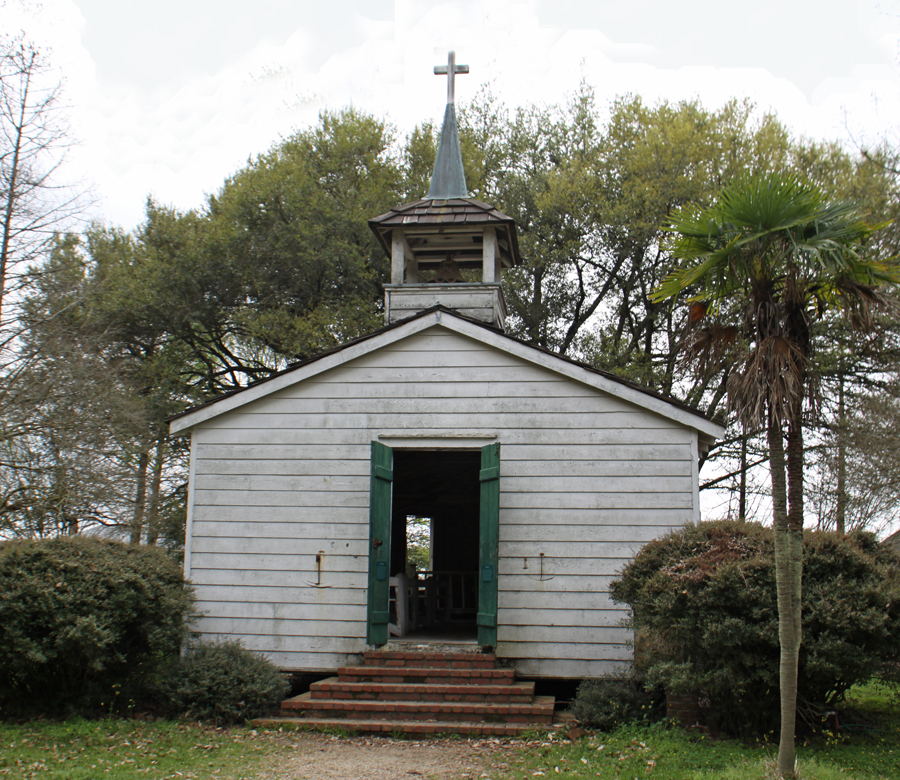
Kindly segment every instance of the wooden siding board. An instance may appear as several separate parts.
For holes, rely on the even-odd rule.
[[[545,508],[598,509],[612,509],[637,507],[693,510],[692,493],[636,493],[612,492],[608,493],[533,494],[516,494],[502,493],[501,498],[501,510],[530,507],[541,509]]]
[[[261,572],[256,581],[273,581],[269,574],[280,572],[291,575],[295,578],[294,582],[303,581],[309,584],[316,582],[315,554],[311,552],[307,554],[247,554],[235,551],[230,552],[200,553],[194,555],[194,570],[209,569]],[[324,584],[345,587],[356,587],[365,588],[366,556],[362,555],[341,555],[329,570],[329,575],[344,578],[339,582]]]
[[[406,411],[348,412],[343,414],[296,411],[291,413],[277,412],[259,412],[224,418],[211,428],[223,430],[258,429],[267,430],[292,429],[377,429],[394,425],[399,414],[408,428],[460,429],[465,428],[493,428],[498,426],[498,416],[502,414],[502,429],[537,431],[544,429],[580,429],[592,431],[614,427],[618,430],[636,429],[642,431],[663,429],[672,430],[666,421],[635,413],[588,411],[577,413],[577,420],[572,419],[573,412],[556,413],[519,410],[506,412],[473,410],[470,401],[468,410],[451,411],[439,403],[440,412],[421,402],[414,403],[406,402]]]
[[[356,639],[360,634],[360,627],[365,630],[365,616],[364,611],[361,619],[343,621],[334,619],[292,619],[280,618],[231,617],[207,616],[203,618],[204,631],[222,635],[239,633],[243,636],[263,636],[272,633],[283,639],[289,637],[310,638],[310,646],[330,650],[338,649],[340,639]]]
[[[361,596],[358,589],[335,587],[312,587],[301,583],[295,578],[292,586],[279,586],[236,583],[225,571],[220,578],[215,570],[205,570],[204,575],[204,601],[197,601],[198,605],[214,604],[229,605],[221,608],[228,609],[233,605],[254,604],[278,604],[294,606],[309,604],[320,605],[352,606],[356,608],[365,608],[365,597]]]
[[[339,591],[350,604],[362,594],[360,603],[365,603],[365,571],[341,572],[340,581],[333,584],[326,578],[324,587],[314,587],[316,580],[316,570],[300,571],[289,569],[277,569],[266,571],[265,578],[261,577],[256,568],[242,569],[208,565],[195,571],[192,581],[201,597],[205,598],[213,592],[219,593],[222,588],[233,589],[234,597],[239,600],[243,600],[244,589],[248,587],[266,587],[274,589],[302,587],[309,594],[308,598],[321,598],[335,600]],[[222,601],[227,600],[220,596],[215,600]],[[199,586],[204,586],[203,591],[199,590]]]
[[[211,618],[204,618],[200,623],[199,633],[209,636],[222,638],[231,637],[239,639],[245,648],[267,654],[285,652],[319,654],[333,654],[362,653],[366,648],[364,635],[360,638],[353,636],[326,637],[322,636],[308,636],[304,634],[285,634],[271,631],[271,620],[262,633],[242,630],[239,624],[235,624],[224,631],[211,630]]]
[[[552,525],[503,525],[501,532],[501,541],[509,543],[515,542],[530,543],[540,546],[541,551],[546,543],[567,543],[571,544],[624,542],[631,544],[636,542],[643,545],[659,536],[659,528],[654,526],[621,527],[616,525],[591,527],[556,524]]]
[[[618,575],[631,556],[627,554],[628,548],[621,548],[622,557],[598,558],[579,558],[573,557],[544,559],[544,573],[542,578],[538,576],[539,568],[539,558],[534,549],[524,555],[514,556],[502,553],[499,563],[500,573],[508,582],[502,587],[511,589],[515,586],[525,590],[552,590],[565,589],[582,590],[578,583],[581,577]],[[538,572],[524,573],[522,562],[527,557],[529,561],[529,571],[538,564]]]
[[[506,641],[501,632],[496,650],[499,656],[511,659],[525,658],[531,659],[599,661],[608,660],[623,660],[632,658],[629,632],[621,628],[621,639],[619,643],[594,642],[572,643],[561,641]]]
[[[243,602],[207,600],[196,602],[195,606],[200,614],[214,614],[219,618],[244,620],[246,619],[287,621],[309,621],[325,625],[333,621],[339,623],[351,622],[356,623],[364,622],[366,617],[366,608],[364,604],[294,603],[257,601],[253,602]],[[216,630],[213,624],[208,624],[209,630]]]
[[[454,437],[463,431],[476,431],[468,422],[462,427],[454,426],[444,427],[424,425],[420,428],[409,425],[402,416],[398,416],[392,425],[377,426],[373,428],[320,428],[298,429],[275,428],[263,429],[241,428],[204,428],[196,432],[200,444],[297,445],[311,445],[322,447],[349,446],[348,455],[351,459],[358,459],[358,453],[353,449],[367,446],[371,436],[389,432],[410,434],[414,431],[429,432],[432,437]],[[504,444],[515,445],[641,445],[653,442],[653,446],[684,444],[685,434],[679,430],[646,428],[640,429],[567,429],[563,428],[536,430],[499,427],[494,416],[491,425],[481,429],[495,436],[502,430]],[[423,420],[427,423],[428,416],[423,414]]]
[[[293,522],[276,522],[260,519],[256,521],[216,521],[195,522],[194,531],[194,538],[210,537],[215,538],[229,538],[232,544],[240,544],[240,539],[255,538],[263,538],[317,540],[321,540],[321,530],[312,523],[296,522],[296,517]],[[363,539],[367,531],[367,524],[355,522],[332,522],[330,539],[347,540]]]
[[[637,527],[648,526],[660,529],[680,527],[691,519],[691,512],[687,510],[653,509],[639,507],[608,509],[582,509],[560,508],[556,509],[524,507],[508,510],[504,517],[504,525],[593,525],[602,526],[620,524]]]
[[[258,506],[237,504],[230,506],[197,506],[195,512],[195,522],[235,521],[249,523],[260,523],[284,521],[299,525],[311,523],[316,524],[321,520],[320,507],[300,507],[294,506],[266,507],[263,513]],[[365,523],[367,515],[367,508],[353,507],[338,507],[330,506],[328,510],[329,523]],[[302,533],[311,538],[316,534],[321,534],[321,530],[314,529]]]
[[[203,633],[241,638],[245,646],[265,652],[284,668],[328,670],[365,646],[369,450],[371,439],[401,437],[415,447],[415,436],[493,438],[502,442],[498,653],[515,660],[523,674],[597,677],[629,657],[628,632],[618,626],[627,612],[609,599],[609,584],[641,544],[691,519],[695,510],[692,459],[696,437],[670,420],[610,394],[454,334],[432,330],[365,354],[205,423],[194,430],[193,579],[205,616],[199,623]],[[321,575],[314,558],[324,550]],[[538,572],[543,551],[544,577]]]
[[[368,493],[361,492],[295,491],[251,490],[230,490],[219,488],[208,489],[204,487],[196,490],[195,505],[219,506],[276,507],[282,506],[299,507],[317,507],[326,508],[330,506],[347,507],[368,507]]]
[[[560,620],[572,619],[567,615],[580,613],[591,614],[602,611],[606,618],[606,624],[610,624],[610,611],[617,612],[617,617],[612,620],[613,624],[619,620],[621,612],[625,609],[624,605],[614,603],[607,589],[612,577],[607,578],[604,583],[600,577],[593,577],[589,583],[581,585],[579,590],[567,591],[539,591],[529,590],[515,591],[507,590],[501,592],[499,600],[500,608],[512,623],[523,624],[515,618],[518,611],[522,611],[523,615],[532,611],[546,610],[549,614],[537,617],[548,618],[541,621],[548,624],[556,622],[548,617],[558,610],[562,613]],[[594,591],[589,590],[592,583],[598,588]],[[571,592],[571,598],[564,597]]]
[[[503,402],[507,399],[516,398],[528,399],[537,398],[583,399],[597,397],[597,390],[549,375],[528,380],[502,382],[492,379],[467,382],[465,389],[469,397],[477,397],[484,403]],[[396,398],[396,389],[388,385],[368,385],[352,381],[336,381],[326,378],[312,381],[282,391],[268,400],[255,402],[246,406],[247,410],[258,404],[296,400],[304,403],[314,403],[321,400],[328,401],[333,411],[342,400],[388,400]],[[462,397],[459,392],[454,392],[454,385],[445,383],[422,383],[403,388],[403,397],[425,400],[455,399]],[[633,406],[608,394],[604,401],[604,408],[612,410],[633,411]]]
[[[611,605],[605,609],[598,607],[592,609],[582,608],[555,607],[550,603],[559,599],[546,599],[546,604],[527,605],[514,609],[501,607],[503,623],[510,626],[527,627],[538,625],[550,627],[575,627],[593,630],[617,624],[621,619],[623,610],[614,608],[606,593],[605,603]]]
[[[630,630],[616,626],[574,626],[563,623],[551,625],[516,625],[501,621],[498,630],[498,644],[522,643],[528,644],[541,655],[548,656],[554,646],[559,647],[563,642],[567,652],[571,652],[574,657],[591,657],[595,646],[602,645],[627,644],[633,635]],[[583,649],[577,649],[572,645],[588,645]]]

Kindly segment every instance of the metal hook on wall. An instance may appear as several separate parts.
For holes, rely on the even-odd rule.
[[[309,582],[305,583],[312,587],[327,588],[331,586],[322,584],[322,575],[323,559],[325,554],[325,550],[321,550],[315,555],[316,563],[316,568],[317,578],[315,583]]]

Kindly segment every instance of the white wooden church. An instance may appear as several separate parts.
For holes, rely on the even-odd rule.
[[[288,671],[329,672],[353,662],[365,649],[391,642],[475,643],[492,649],[525,676],[569,678],[603,677],[631,658],[625,610],[607,595],[612,578],[644,543],[699,517],[698,458],[724,429],[695,410],[506,335],[501,275],[521,261],[514,221],[490,206],[467,197],[453,98],[454,64],[451,57],[447,108],[430,191],[426,199],[397,207],[369,222],[392,262],[391,283],[385,286],[386,326],[377,331],[172,419],[171,433],[191,435],[185,569],[197,592],[201,634],[239,640]],[[408,519],[428,518],[428,566],[414,571],[407,558]]]

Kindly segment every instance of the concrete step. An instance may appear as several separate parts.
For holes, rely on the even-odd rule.
[[[534,683],[522,682],[483,683],[467,682],[456,684],[432,684],[365,682],[345,682],[337,676],[311,684],[310,689],[312,699],[343,699],[393,701],[397,700],[443,702],[468,702],[481,701],[527,703],[531,701],[534,694]]]
[[[301,729],[318,730],[332,730],[359,733],[426,735],[457,734],[465,736],[499,736],[514,737],[538,731],[545,731],[555,727],[551,724],[494,723],[471,721],[433,721],[390,719],[381,720],[369,719],[349,719],[305,718],[283,716],[256,719],[252,721],[254,726],[277,727],[287,726]]]
[[[312,718],[363,720],[403,720],[462,721],[466,722],[480,720],[491,723],[551,723],[553,718],[554,698],[545,696],[535,697],[531,703],[454,702],[356,700],[315,699],[308,692],[284,702],[283,709],[293,711],[302,711]]]

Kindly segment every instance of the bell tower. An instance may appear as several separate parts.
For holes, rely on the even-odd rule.
[[[429,191],[425,199],[401,205],[369,221],[369,225],[391,260],[391,282],[385,286],[385,318],[387,324],[409,317],[422,310],[440,304],[505,330],[506,308],[500,283],[503,270],[521,264],[515,222],[490,205],[469,197],[464,172],[455,107],[455,75],[469,72],[467,65],[456,65],[454,52],[450,52],[447,66],[435,66],[434,73],[448,77],[447,101],[439,145]]]

